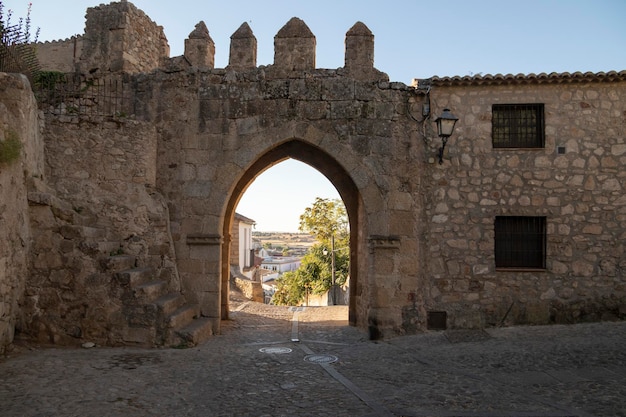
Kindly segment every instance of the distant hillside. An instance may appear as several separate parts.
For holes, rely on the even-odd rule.
[[[267,232],[252,231],[252,238],[259,240],[264,247],[269,247],[274,249],[279,248],[286,248],[295,255],[300,255],[307,251],[316,241],[314,237],[308,234],[304,233]]]

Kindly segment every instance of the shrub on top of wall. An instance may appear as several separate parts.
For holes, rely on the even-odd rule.
[[[16,132],[11,130],[5,132],[5,140],[0,141],[0,164],[7,164],[19,159],[21,153],[21,149],[22,145]]]

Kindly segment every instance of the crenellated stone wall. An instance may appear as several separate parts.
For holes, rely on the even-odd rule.
[[[83,49],[83,36],[74,36],[68,39],[41,43],[37,43],[37,55],[40,62],[44,64],[44,69],[48,71],[57,71],[66,73],[70,73],[75,71],[81,53]]]
[[[350,221],[350,321],[378,338],[426,330],[430,314],[444,313],[446,327],[459,328],[608,319],[626,316],[625,251],[626,73],[456,77],[430,79],[425,89],[392,82],[374,67],[374,36],[360,21],[346,32],[345,65],[337,69],[315,69],[315,36],[301,19],[293,18],[275,36],[274,64],[256,67],[256,38],[246,23],[232,35],[228,68],[214,68],[214,45],[202,21],[190,34],[184,56],[168,59],[163,30],[127,1],[90,8],[76,68],[96,80],[100,72],[122,72],[124,110],[103,114],[90,86],[45,108],[46,173],[30,169],[37,182],[18,177],[17,169],[2,181],[29,182],[30,229],[25,231],[18,207],[12,208],[7,242],[20,242],[31,234],[33,243],[24,250],[3,250],[5,279],[30,258],[27,282],[0,286],[0,294],[12,300],[3,306],[5,339],[19,316],[24,334],[58,343],[72,343],[90,337],[108,345],[135,341],[161,344],[153,319],[165,306],[156,303],[128,304],[128,299],[147,288],[168,286],[164,304],[181,295],[198,307],[188,313],[198,315],[218,334],[221,320],[227,318],[233,218],[237,202],[248,185],[265,169],[290,157],[314,166],[334,184],[345,203]],[[545,270],[496,270],[494,256],[494,219],[501,215],[545,216],[547,220],[547,264]],[[508,150],[494,149],[491,143],[491,108],[493,104],[544,103],[546,148]],[[132,256],[131,260],[156,272],[157,280],[136,288],[118,289],[109,266],[118,250]],[[446,106],[460,119],[439,165],[434,120]],[[0,192],[23,203],[24,188],[2,185]],[[37,135],[24,152],[36,159]],[[22,310],[14,305],[24,291]],[[42,54],[44,69],[61,63],[47,62]]]

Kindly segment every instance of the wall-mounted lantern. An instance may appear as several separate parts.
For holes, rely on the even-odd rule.
[[[442,113],[435,121],[437,125],[438,136],[442,139],[442,145],[439,149],[439,164],[443,164],[443,157],[444,149],[448,139],[452,135],[456,123],[459,119],[451,113],[449,109],[445,108]]]

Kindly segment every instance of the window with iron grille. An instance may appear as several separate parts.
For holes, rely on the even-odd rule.
[[[546,263],[546,217],[519,216],[497,216],[495,220],[495,258],[496,268],[522,268],[545,269]]]
[[[494,148],[543,148],[545,143],[544,138],[544,104],[494,104],[492,107],[492,139]]]

